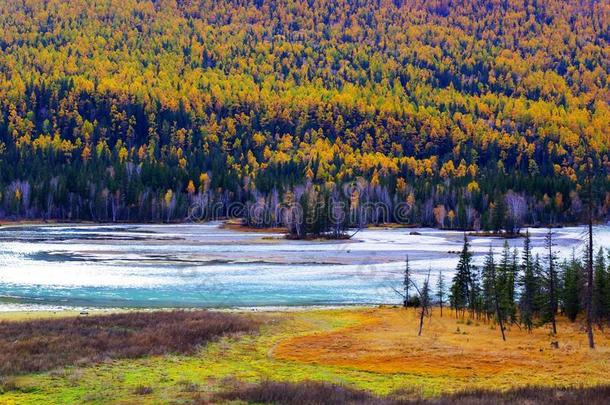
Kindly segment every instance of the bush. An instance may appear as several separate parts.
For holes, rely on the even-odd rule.
[[[142,385],[140,385],[136,387],[134,391],[134,394],[139,395],[147,395],[152,394],[153,390],[151,387]]]
[[[150,355],[158,355],[170,353],[183,354],[191,354],[201,345],[224,334],[253,331],[257,324],[253,319],[242,315],[204,311],[160,311],[158,312],[132,312],[110,315],[15,322],[0,322],[0,375],[7,375],[44,371],[68,365],[84,366],[107,359],[122,358],[134,358]]]
[[[366,392],[343,386],[320,382],[307,381],[299,383],[278,382],[269,381],[254,385],[236,385],[232,390],[219,394],[218,398],[224,400],[241,400],[253,403],[292,405],[343,404],[378,404],[379,399]]]
[[[236,385],[216,397],[220,400],[239,400],[251,403],[293,405],[361,404],[366,405],[445,405],[449,404],[472,405],[520,405],[526,403],[530,405],[547,405],[551,404],[568,405],[606,405],[610,396],[610,386],[605,386],[586,388],[565,388],[527,387],[506,391],[492,391],[480,390],[466,391],[434,398],[402,398],[397,395],[393,395],[386,397],[377,397],[367,392],[343,386],[320,382],[307,381],[299,383],[275,382],[268,381],[260,384]]]

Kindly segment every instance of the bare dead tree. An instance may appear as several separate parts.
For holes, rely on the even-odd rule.
[[[552,326],[553,335],[557,335],[556,319],[556,315],[558,308],[557,283],[557,277],[555,267],[555,258],[553,250],[553,233],[550,227],[548,233],[545,239],[546,248],[548,249],[548,271],[547,278],[548,276],[549,306],[548,313]]]
[[[592,159],[587,156],[587,179],[588,209],[588,235],[587,258],[587,280],[586,303],[586,325],[589,347],[594,350],[595,346],[592,324],[593,322],[592,300],[593,294],[593,202],[592,179]]]
[[[422,287],[421,291],[419,291],[420,301],[420,318],[419,325],[418,336],[421,336],[423,328],[424,319],[425,315],[429,313],[430,301],[430,291],[429,282],[431,269],[429,267],[426,279]]]
[[[412,286],[415,290],[420,300],[419,326],[418,331],[418,336],[421,336],[425,316],[430,313],[431,300],[430,287],[429,285],[431,269],[429,268],[426,278],[421,289],[419,289],[416,283],[410,278],[410,268],[408,262],[408,256],[407,259],[407,263],[405,269],[405,277],[403,283],[404,292],[393,288],[394,292],[398,295],[403,298],[403,302],[405,306],[408,301],[408,297],[409,286]]]
[[[586,136],[580,137],[584,145],[584,156],[586,160],[586,175],[587,197],[588,236],[587,257],[587,286],[585,299],[586,309],[586,327],[588,338],[589,347],[594,350],[595,346],[593,331],[593,312],[592,308],[593,298],[593,215],[593,175],[592,171],[593,161],[592,150]]]
[[[409,286],[411,282],[410,275],[409,258],[407,254],[406,258],[406,262],[404,276],[403,285],[405,293],[404,305],[405,309],[408,305],[409,295]]]
[[[516,193],[510,190],[506,194],[505,201],[508,211],[508,215],[511,219],[517,233],[519,232],[524,219],[527,213],[527,204],[526,200],[524,196]]]
[[[409,256],[407,254],[406,259],[405,269],[403,275],[403,291],[400,291],[394,288],[393,289],[403,300],[403,307],[408,309],[409,293],[410,286],[412,282],[410,276]]]

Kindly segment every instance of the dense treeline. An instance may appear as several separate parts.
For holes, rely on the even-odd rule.
[[[553,246],[553,233],[549,230],[545,243],[545,256],[533,255],[529,233],[526,233],[521,251],[511,249],[506,241],[499,259],[495,256],[491,246],[482,266],[475,266],[469,243],[466,236],[452,283],[447,290],[441,272],[435,292],[426,280],[419,289],[412,279],[407,260],[403,288],[399,293],[404,299],[404,306],[422,306],[422,317],[432,302],[422,303],[422,297],[434,296],[441,309],[447,304],[457,317],[492,321],[498,323],[503,339],[508,326],[515,325],[530,330],[535,327],[549,325],[553,334],[557,333],[556,317],[561,314],[574,323],[577,319],[588,322],[587,312],[590,308],[591,324],[603,328],[610,324],[610,252],[600,248],[594,256],[592,266],[589,266],[589,249],[585,249],[584,258],[580,259],[575,250],[570,259],[559,262]],[[592,283],[590,293],[588,287],[588,271],[592,271]],[[416,294],[409,293],[409,286],[414,286],[417,290]]]
[[[258,208],[238,211],[253,224],[276,225],[286,221],[295,235],[339,231],[348,224],[382,221],[397,221],[464,229],[513,230],[523,224],[557,223],[583,220],[584,195],[581,190],[588,157],[595,190],[595,217],[606,216],[610,207],[610,106],[610,5],[603,1],[550,0],[493,2],[474,0],[464,2],[409,0],[379,1],[247,1],[27,0],[0,3],[0,217],[114,221],[168,221],[185,219],[194,203],[206,216],[231,214],[231,202]],[[370,204],[386,207],[353,215],[359,206]],[[304,204],[300,213],[276,207]]]

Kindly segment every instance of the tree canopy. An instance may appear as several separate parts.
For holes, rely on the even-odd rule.
[[[460,2],[415,0],[371,1],[357,0],[261,1],[21,0],[0,3],[0,216],[108,220],[170,220],[184,218],[194,201],[217,202],[225,212],[231,202],[271,203],[331,197],[352,202],[382,202],[392,208],[404,204],[399,217],[394,208],[385,219],[374,213],[366,221],[400,220],[451,228],[513,229],[523,224],[577,221],[583,216],[580,181],[586,158],[594,159],[597,215],[605,215],[610,207],[610,105],[610,5],[603,1],[550,0],[493,2],[478,0]]]

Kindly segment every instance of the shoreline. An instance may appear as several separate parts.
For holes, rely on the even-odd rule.
[[[0,229],[3,228],[23,226],[34,226],[87,225],[91,226],[142,225],[154,225],[158,226],[214,224],[218,224],[219,228],[236,231],[256,233],[273,233],[284,234],[288,232],[287,227],[258,227],[245,225],[242,218],[221,218],[216,220],[210,221],[191,222],[187,221],[157,222],[122,221],[112,222],[103,222],[83,220],[67,220],[53,219],[49,220],[35,219],[0,219]],[[520,237],[522,233],[505,235],[503,232],[497,233],[491,231],[467,229],[439,228],[441,227],[424,226],[420,224],[404,224],[392,222],[380,224],[370,224],[361,228],[363,230],[406,229],[414,229],[427,228],[442,231],[464,232],[471,236],[503,237],[510,238]],[[525,224],[519,229],[560,229],[572,227],[587,226],[587,223],[569,223],[542,225],[537,225]],[[605,226],[610,225],[610,220],[608,221],[598,221],[593,223],[594,226]]]
[[[145,312],[168,311],[204,311],[238,313],[283,313],[302,312],[324,310],[330,310],[384,308],[391,308],[396,306],[395,304],[385,303],[387,304],[377,303],[343,304],[297,305],[293,306],[287,305],[251,306],[227,307],[109,307],[63,306],[28,304],[4,304],[0,303],[0,320],[3,320],[7,315],[46,314],[83,315],[95,315],[126,312]]]
[[[288,229],[284,227],[265,227],[261,228],[250,226],[243,224],[242,219],[228,219],[224,220],[220,220],[219,229],[226,229],[234,231],[248,232],[253,233],[277,233],[286,234],[288,233]]]

